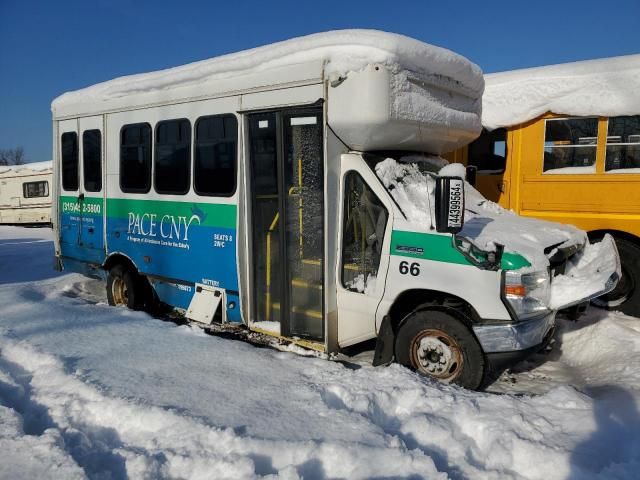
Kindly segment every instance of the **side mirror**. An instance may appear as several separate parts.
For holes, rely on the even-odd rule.
[[[476,185],[477,167],[477,166],[472,165],[468,165],[466,168],[466,180],[470,185],[474,186]]]
[[[464,222],[464,179],[457,177],[436,177],[435,203],[436,225],[436,231],[443,233],[449,233],[456,234],[462,230]]]

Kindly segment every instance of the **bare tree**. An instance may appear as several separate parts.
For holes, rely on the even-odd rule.
[[[20,146],[13,149],[4,149],[0,150],[0,165],[21,165],[25,164],[25,160],[24,148]]]

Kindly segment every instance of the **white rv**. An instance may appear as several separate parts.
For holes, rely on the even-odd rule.
[[[51,223],[51,212],[52,192],[51,188],[52,172],[52,161],[48,161],[12,166],[0,166],[0,224],[31,225]]]
[[[551,305],[553,276],[570,269],[589,246],[582,231],[554,224],[520,225],[502,239],[498,226],[518,221],[482,204],[484,200],[465,185],[458,165],[443,167],[436,156],[470,142],[479,134],[483,79],[481,70],[462,56],[400,35],[374,31],[348,30],[313,35],[163,71],[116,79],[58,97],[53,103],[55,222],[57,267],[105,278],[109,303],[136,309],[150,309],[159,301],[183,310],[188,318],[202,323],[224,322],[283,337],[328,353],[377,337],[376,365],[396,360],[424,374],[478,389],[488,371],[535,351],[550,337],[558,304]],[[599,294],[616,285],[618,257],[610,242],[601,247],[604,265],[574,303]]]

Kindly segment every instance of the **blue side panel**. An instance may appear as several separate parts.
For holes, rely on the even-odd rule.
[[[238,292],[238,279],[236,261],[236,230],[231,228],[190,225],[188,233],[182,232],[180,238],[158,238],[128,232],[128,223],[126,219],[108,217],[107,223],[109,252],[120,252],[128,256],[143,273],[210,285]],[[225,238],[224,243],[214,247],[215,238]]]
[[[96,264],[102,264],[105,259],[103,218],[102,213],[102,198],[89,198],[81,204],[73,197],[60,197],[60,244],[62,256]]]
[[[178,283],[199,283],[225,289],[227,294],[227,321],[241,322],[238,292],[238,276],[236,252],[236,207],[232,205],[196,204],[184,202],[109,200],[107,215],[107,236],[108,254],[121,253],[130,258],[140,271],[152,278],[157,294],[163,302],[178,308],[187,309],[194,293],[194,287]]]

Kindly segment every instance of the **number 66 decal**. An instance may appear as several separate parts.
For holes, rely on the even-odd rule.
[[[414,262],[410,264],[406,261],[401,261],[399,265],[399,270],[400,274],[407,275],[405,274],[409,273],[413,276],[418,276],[420,273],[420,268],[419,264]]]

